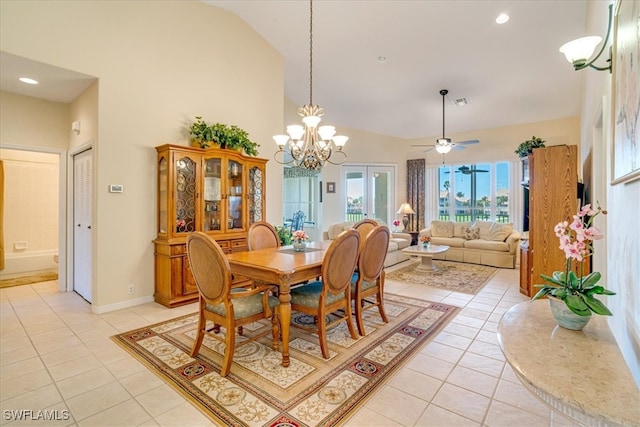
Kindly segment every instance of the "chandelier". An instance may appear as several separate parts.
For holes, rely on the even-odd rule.
[[[272,136],[279,148],[274,157],[279,164],[291,164],[298,168],[319,171],[328,162],[332,164],[342,164],[346,159],[346,153],[342,150],[348,139],[348,136],[335,135],[336,131],[334,126],[328,125],[318,126],[325,111],[319,106],[313,104],[312,94],[313,74],[313,0],[310,0],[309,65],[309,103],[298,109],[298,113],[302,118],[303,125],[288,125],[286,134]],[[292,158],[287,161],[287,155]]]

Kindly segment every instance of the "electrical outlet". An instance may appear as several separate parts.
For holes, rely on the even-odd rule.
[[[128,287],[128,294],[134,294],[135,290],[135,286],[132,284],[131,283]]]

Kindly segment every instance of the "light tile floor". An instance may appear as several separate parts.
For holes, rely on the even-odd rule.
[[[93,314],[85,301],[74,293],[59,293],[56,281],[0,289],[0,425],[75,426],[193,426],[214,425],[197,409],[109,339],[114,334],[197,311],[196,304],[172,309],[151,303],[100,315]],[[518,271],[500,269],[485,287],[475,296],[387,280],[386,292],[464,307],[461,313],[375,393],[345,425],[352,426],[529,426],[571,426],[577,424],[547,407],[521,385],[506,362],[497,343],[496,332],[499,319],[512,305],[528,300],[518,293]],[[34,410],[28,420],[18,421],[13,418],[16,410]],[[44,415],[54,415],[58,420],[41,420]]]

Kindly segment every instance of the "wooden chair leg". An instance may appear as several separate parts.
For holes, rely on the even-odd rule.
[[[198,324],[197,335],[192,348],[191,353],[191,357],[195,357],[198,353],[204,338],[206,326],[206,320],[201,312],[200,314]]]
[[[355,301],[356,319],[358,332],[361,336],[365,336],[366,334],[364,326],[362,314],[363,310],[363,303],[365,303],[361,300],[356,299]]]
[[[319,314],[318,319],[322,319],[322,321],[319,321],[317,325],[318,329],[318,333],[322,355],[324,359],[329,359],[329,354],[327,340],[326,324],[325,319],[324,312],[321,310]]]
[[[235,330],[231,325],[227,325],[226,328],[225,351],[223,361],[221,367],[221,376],[226,377],[230,370],[232,363],[235,350]]]
[[[279,326],[279,319],[275,312],[272,315],[272,326],[273,348],[275,351],[279,351],[279,333],[280,335]]]

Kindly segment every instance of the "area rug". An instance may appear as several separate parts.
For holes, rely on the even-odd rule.
[[[430,272],[416,270],[417,263],[408,266],[386,274],[386,279],[389,280],[401,281],[430,286],[451,291],[469,294],[476,294],[499,269],[493,267],[481,265],[448,261],[433,260],[433,264],[438,267],[438,271]]]
[[[281,353],[272,350],[270,335],[237,348],[229,375],[223,378],[219,375],[224,343],[206,336],[200,352],[194,359],[189,354],[196,332],[197,314],[189,315],[113,336],[113,340],[135,357],[216,422],[231,426],[333,426],[347,419],[402,363],[436,335],[461,310],[454,306],[387,294],[385,300],[389,323],[383,324],[376,309],[366,311],[365,322],[367,335],[356,340],[351,339],[344,321],[329,332],[330,360],[322,359],[318,337],[298,328],[292,327],[290,341],[291,364],[288,368],[281,367]],[[263,321],[245,327],[245,334],[257,333],[264,328],[270,328],[270,322]],[[294,313],[291,321],[303,324],[314,320],[305,315]]]
[[[10,287],[43,282],[47,281],[58,280],[58,272],[47,272],[45,273],[35,274],[27,276],[18,277],[9,279],[0,279],[0,288]]]

